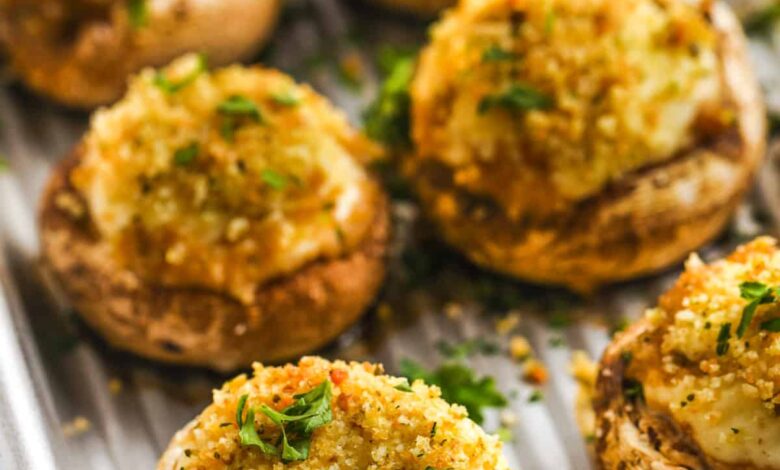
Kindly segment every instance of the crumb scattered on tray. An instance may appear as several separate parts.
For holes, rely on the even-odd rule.
[[[75,437],[85,433],[91,429],[91,422],[86,418],[82,416],[77,416],[72,420],[68,422],[63,424],[62,429],[63,435],[67,438]]]

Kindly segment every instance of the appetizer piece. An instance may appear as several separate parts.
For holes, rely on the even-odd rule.
[[[410,385],[405,379],[386,376],[380,364],[332,362],[313,357],[305,357],[297,364],[271,368],[255,363],[253,378],[242,375],[228,382],[214,394],[214,402],[175,436],[158,464],[157,470],[242,468],[259,470],[287,468],[284,463],[301,470],[344,469],[398,469],[509,470],[501,454],[501,444],[496,437],[488,435],[469,418],[464,407],[448,404],[440,398],[440,390],[417,381]]]
[[[128,76],[146,66],[163,65],[186,52],[200,52],[206,54],[214,65],[226,64],[255,54],[269,35],[275,23],[280,4],[280,0],[67,0],[0,0],[0,40],[5,41],[12,67],[30,88],[66,105],[89,108],[115,101],[124,91]]]
[[[594,402],[596,421],[596,451],[602,466],[607,469],[642,468],[675,469],[780,469],[780,296],[780,252],[771,238],[760,238],[738,249],[727,259],[705,265],[695,254],[688,260],[685,271],[675,285],[660,298],[658,307],[649,309],[638,323],[616,337],[601,360]]]
[[[83,317],[114,345],[151,358],[227,370],[249,365],[254,359],[277,360],[296,355],[327,343],[356,320],[373,298],[383,279],[388,225],[386,198],[363,164],[378,151],[372,143],[349,126],[345,117],[322,97],[277,71],[234,66],[208,74],[197,56],[190,55],[159,72],[148,68],[131,81],[128,94],[111,108],[97,111],[80,146],[56,168],[43,198],[40,222],[44,258]]]
[[[471,0],[461,2],[433,28],[431,43],[423,50],[411,86],[411,129],[414,148],[404,159],[405,170],[415,184],[425,210],[438,225],[445,239],[480,265],[531,281],[566,285],[585,292],[605,283],[634,277],[666,267],[719,232],[743,194],[764,152],[765,118],[758,87],[747,61],[743,34],[733,14],[721,2],[665,0],[589,1],[567,0],[537,1]]]

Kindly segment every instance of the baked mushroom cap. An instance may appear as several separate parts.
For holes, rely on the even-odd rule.
[[[780,467],[780,325],[778,286],[780,282],[780,254],[773,239],[761,238],[739,248],[726,259],[707,265],[694,255],[687,262],[686,269],[674,287],[661,297],[658,307],[647,310],[642,320],[617,337],[607,350],[601,362],[594,402],[596,418],[596,452],[603,468],[631,468],[772,469]]]
[[[269,35],[275,23],[280,5],[279,0],[175,0],[1,0],[0,5],[0,33],[6,43],[12,67],[30,88],[66,105],[88,108],[116,101],[124,91],[128,76],[146,66],[160,66],[187,52],[200,52],[208,55],[211,65],[222,65],[254,55]]]
[[[253,378],[242,375],[228,382],[219,390],[214,392],[214,402],[175,436],[159,462],[157,470],[177,470],[181,468],[251,468],[259,470],[282,468],[280,457],[268,455],[256,447],[243,445],[237,424],[237,413],[241,397],[247,395],[242,415],[266,405],[279,412],[296,400],[295,395],[304,394],[327,382],[332,394],[329,404],[332,416],[331,420],[311,433],[308,459],[288,464],[299,470],[317,470],[329,468],[398,469],[508,470],[508,466],[501,455],[501,444],[496,437],[488,435],[468,417],[462,406],[448,404],[440,398],[438,387],[428,387],[419,380],[409,386],[406,380],[385,375],[381,366],[367,363],[330,362],[315,357],[304,357],[298,364],[274,368],[255,364]],[[264,442],[276,443],[281,431],[262,411],[254,412],[256,428]]]
[[[425,208],[448,241],[480,265],[533,281],[561,284],[582,290],[664,268],[714,236],[722,227],[748,185],[764,151],[765,119],[758,86],[747,62],[743,32],[731,12],[720,2],[572,0],[533,1],[473,0],[461,2],[433,28],[431,43],[423,50],[411,87],[413,152],[404,159],[405,172],[413,179]]]
[[[388,236],[387,200],[363,165],[377,149],[348,125],[345,117],[314,91],[273,70],[235,66],[207,74],[196,56],[186,56],[162,71],[146,70],[131,82],[129,93],[113,107],[97,112],[82,143],[55,171],[43,198],[40,223],[44,257],[82,316],[114,345],[155,359],[227,370],[251,364],[252,360],[279,360],[326,344],[357,319],[372,300],[383,279],[385,248]]]

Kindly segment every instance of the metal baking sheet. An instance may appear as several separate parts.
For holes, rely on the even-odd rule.
[[[74,145],[87,125],[88,115],[51,105],[7,80],[0,89],[0,152],[8,158],[9,168],[0,175],[0,469],[152,469],[174,432],[198,413],[210,400],[211,391],[227,378],[207,371],[162,366],[110,349],[77,320],[39,265],[35,214],[39,194],[52,165]],[[398,201],[393,208],[396,230],[390,277],[376,306],[362,321],[321,353],[325,357],[379,361],[391,372],[397,372],[400,359],[407,357],[432,367],[444,359],[437,345],[481,338],[496,342],[505,352],[509,336],[496,333],[496,322],[510,314],[520,319],[515,333],[526,336],[550,372],[550,380],[540,388],[545,399],[530,404],[528,397],[535,388],[521,380],[521,366],[504,353],[475,355],[465,360],[481,375],[491,374],[511,400],[509,408],[517,418],[505,450],[512,469],[589,469],[591,463],[572,414],[576,385],[567,368],[573,350],[583,350],[597,358],[609,340],[609,327],[638,316],[677,275],[674,269],[654,277],[609,288],[590,299],[577,299],[561,290],[533,287],[481,272],[431,238],[429,230],[411,202]],[[377,89],[376,52],[384,46],[415,46],[425,39],[426,23],[374,9],[359,2],[346,3],[333,0],[290,1],[273,41],[260,60],[308,82],[347,111],[355,123]],[[744,239],[760,233],[776,233],[780,219],[776,164],[769,163],[761,173],[759,189],[739,209],[730,228],[718,240],[701,250],[706,258],[718,257]],[[752,44],[772,108],[780,108],[778,49],[769,42]],[[336,64],[346,57],[357,57],[364,68],[359,86],[343,83]],[[491,432],[499,427],[498,412],[490,411],[484,427]]]

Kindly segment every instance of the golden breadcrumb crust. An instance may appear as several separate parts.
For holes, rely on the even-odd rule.
[[[158,464],[158,470],[203,470],[229,468],[322,470],[330,469],[400,470],[404,469],[509,470],[501,454],[501,445],[496,437],[488,435],[468,417],[464,408],[444,402],[437,387],[429,387],[418,381],[412,384],[412,392],[399,390],[398,385],[406,384],[406,380],[385,375],[381,366],[365,363],[330,362],[316,357],[304,357],[298,364],[271,368],[255,363],[253,378],[242,375],[228,382],[219,390],[214,392],[214,402],[175,436]],[[332,421],[313,432],[308,460],[286,464],[253,448],[241,446],[235,421],[238,399],[248,393],[247,407],[259,407],[262,403],[279,410],[293,402],[293,395],[307,392],[325,381],[329,379],[333,383]],[[259,428],[274,426],[261,412],[255,419]]]

